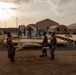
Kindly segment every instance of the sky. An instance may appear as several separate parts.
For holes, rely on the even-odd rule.
[[[37,22],[45,19],[48,18],[57,22],[60,24],[68,25],[74,23],[76,23],[76,0],[0,0],[0,27],[19,27],[17,26],[22,24],[26,26],[26,25],[31,24],[35,24]]]

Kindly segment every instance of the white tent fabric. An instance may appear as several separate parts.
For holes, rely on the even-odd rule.
[[[36,28],[30,25],[30,26],[33,30],[32,31],[32,37],[35,37],[37,32]]]

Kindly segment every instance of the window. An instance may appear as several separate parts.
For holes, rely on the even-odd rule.
[[[67,30],[68,29],[64,29],[65,33]]]
[[[57,31],[59,31],[59,28],[57,28]]]

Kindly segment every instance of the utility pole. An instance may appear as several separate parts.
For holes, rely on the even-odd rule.
[[[6,29],[6,20],[4,20],[5,26]]]
[[[18,27],[18,17],[16,17],[16,27]]]

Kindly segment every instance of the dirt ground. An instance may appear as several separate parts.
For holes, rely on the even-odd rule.
[[[42,58],[38,56],[41,54],[41,50],[27,50],[23,51],[19,50],[21,51],[16,51],[15,61],[16,59],[15,63],[10,63],[10,62],[7,56],[7,51],[4,50],[3,52],[1,49],[0,54],[0,75],[76,75],[76,50],[56,50],[55,55],[56,59],[55,57],[55,60],[51,60],[49,59],[50,55],[50,51],[48,49],[48,56],[46,57],[42,57]]]

